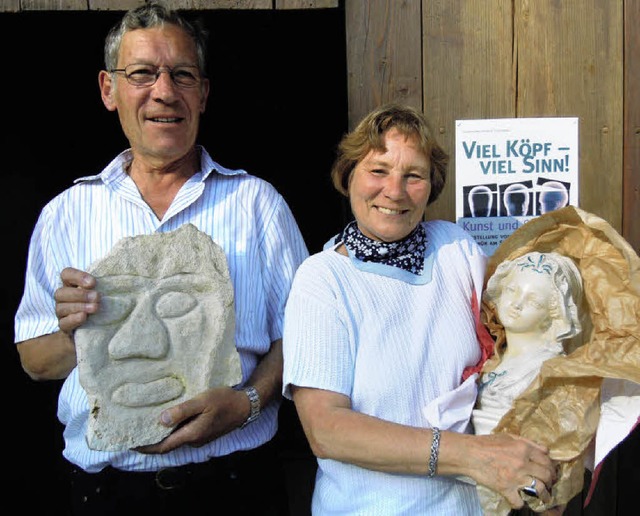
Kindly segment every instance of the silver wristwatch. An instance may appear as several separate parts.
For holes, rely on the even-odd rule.
[[[242,389],[247,396],[250,402],[250,414],[249,416],[240,427],[241,429],[245,427],[249,424],[257,419],[260,415],[260,398],[258,393],[254,386],[249,386]]]

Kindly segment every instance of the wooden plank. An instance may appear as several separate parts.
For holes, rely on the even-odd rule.
[[[0,0],[0,12],[18,12],[20,9],[20,0]]]
[[[640,24],[640,3],[636,0],[625,0],[624,7],[624,24],[625,28],[624,55],[624,98],[623,177],[623,235],[634,248],[636,253],[640,254],[640,93],[640,32],[638,28]]]
[[[515,118],[515,64],[513,60],[512,35],[513,31],[511,0],[493,0],[489,2],[478,2],[474,0],[423,0],[423,19],[424,107],[426,115],[432,122],[440,143],[449,153],[451,158],[446,186],[439,199],[427,211],[427,218],[455,221],[455,121],[466,119],[495,118]]]
[[[39,11],[49,10],[53,11],[62,10],[101,10],[124,11],[144,4],[146,0],[21,0],[0,0],[0,12]],[[270,10],[274,8],[273,0],[168,0],[166,4],[175,9],[191,10],[242,9],[261,9]],[[276,0],[275,9],[311,9],[334,8],[339,7],[339,0]]]
[[[280,10],[293,9],[304,9],[327,8],[337,8],[339,5],[339,0],[276,0],[275,4],[275,8]]]
[[[26,11],[44,11],[48,10],[57,11],[78,10],[85,11],[87,10],[87,4],[86,0],[21,0],[21,10]]]
[[[616,230],[621,231],[622,208],[623,48],[623,3],[600,0],[515,0],[515,36],[518,66],[517,113],[518,117],[575,116],[580,118],[579,135],[579,177],[580,185],[579,206],[607,220]]]
[[[146,0],[89,0],[89,9],[99,11],[118,11],[120,10],[125,11],[136,7],[144,4]]]
[[[372,0],[365,2],[354,0],[347,0],[345,6],[347,47],[348,91],[348,118],[351,129],[368,112],[383,103],[394,100],[399,101],[421,108],[422,104],[420,0],[397,1],[389,0]]]
[[[169,2],[174,9],[195,10],[234,9],[273,9],[272,0],[172,0]]]

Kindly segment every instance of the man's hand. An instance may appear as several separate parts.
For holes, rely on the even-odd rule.
[[[199,447],[238,428],[247,418],[250,412],[249,400],[244,392],[235,390],[229,387],[220,387],[208,390],[187,401],[166,410],[161,414],[161,422],[167,426],[176,426],[176,430],[162,441],[157,444],[136,448],[140,453],[166,453],[186,444],[195,447]]]
[[[88,315],[97,312],[99,305],[99,294],[94,290],[96,283],[95,278],[86,272],[71,268],[65,268],[61,273],[62,286],[54,292],[55,308],[59,323],[60,331],[20,342],[17,347],[23,369],[33,380],[65,379],[76,365],[75,344],[73,338],[73,331],[86,321]]]
[[[74,330],[84,323],[89,315],[97,312],[99,305],[99,294],[94,289],[96,285],[96,279],[88,273],[77,269],[68,267],[64,269],[61,273],[62,286],[55,291],[54,296],[56,303],[56,314],[58,318],[60,330],[70,335],[72,334]]]

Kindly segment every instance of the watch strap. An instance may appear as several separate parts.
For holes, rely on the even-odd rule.
[[[247,396],[250,403],[250,413],[248,417],[242,424],[240,427],[241,429],[245,427],[249,424],[257,419],[260,415],[260,398],[258,393],[254,386],[248,386],[241,389]]]

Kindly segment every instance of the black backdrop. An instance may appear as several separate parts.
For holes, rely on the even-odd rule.
[[[0,13],[1,85],[4,127],[0,133],[2,188],[3,277],[0,310],[4,461],[3,490],[5,501],[19,504],[21,514],[64,514],[65,504],[60,476],[62,429],[56,418],[57,394],[62,382],[33,382],[21,369],[13,341],[13,318],[23,290],[28,241],[42,205],[81,176],[98,173],[126,144],[115,113],[106,111],[99,96],[97,73],[103,66],[103,40],[109,28],[122,16],[121,12],[59,12]],[[200,13],[210,31],[209,73],[213,81],[208,106],[202,122],[199,140],[218,162],[228,167],[242,168],[271,182],[284,195],[299,223],[310,251],[314,252],[345,223],[345,203],[329,184],[329,169],[337,142],[347,127],[344,10],[340,9],[281,11],[209,11]],[[284,404],[282,430],[278,436],[290,467],[294,511],[305,515],[314,465],[291,404]]]

